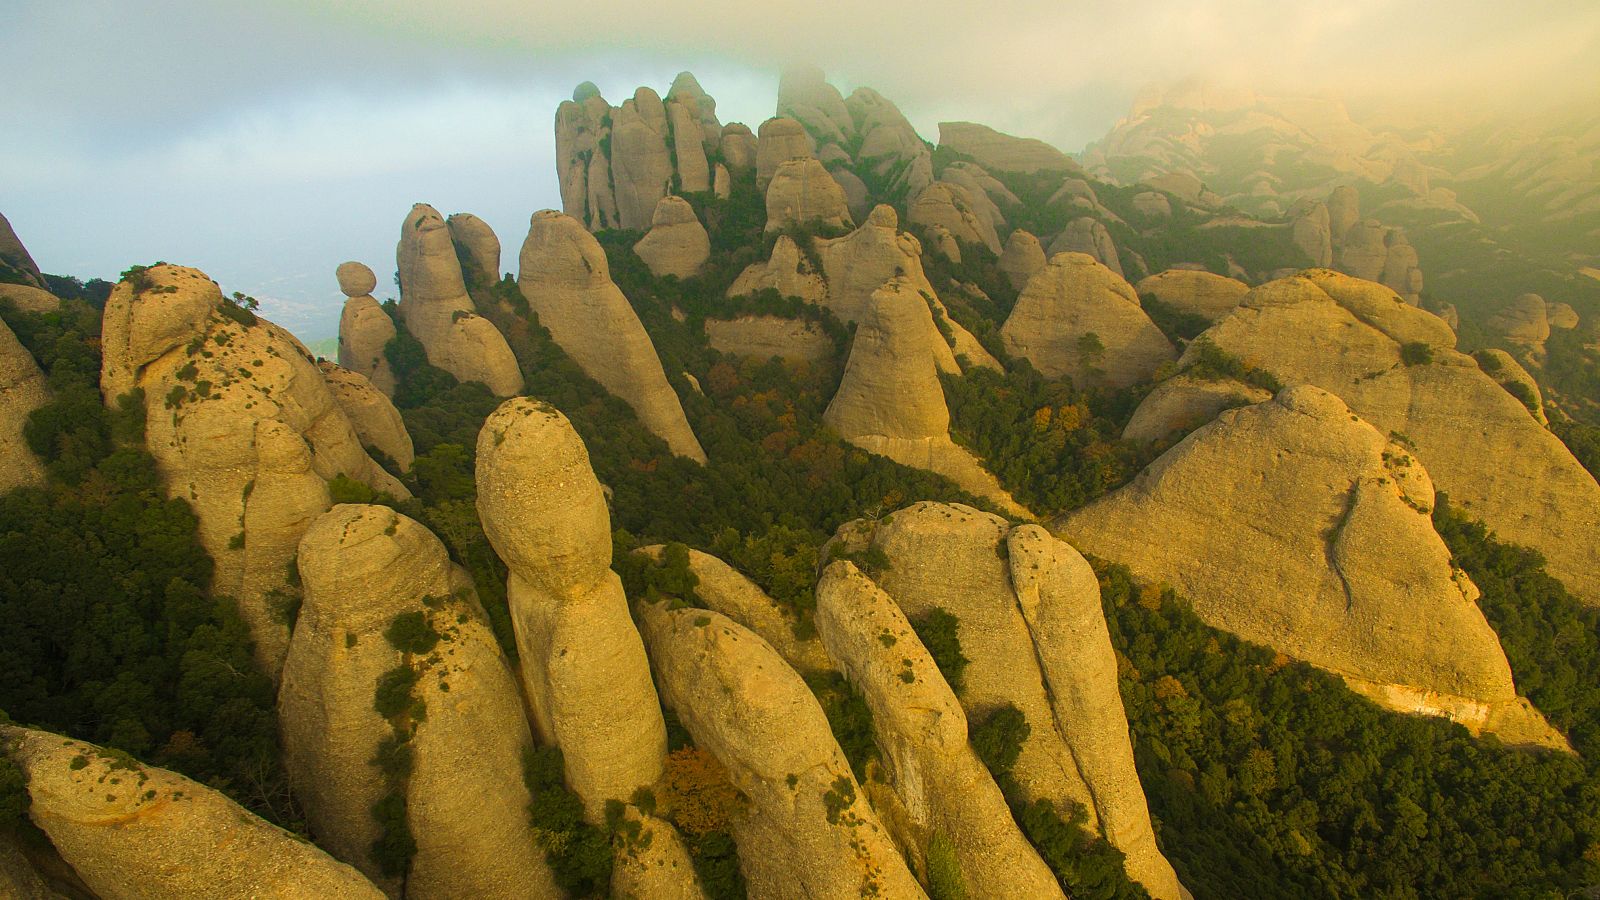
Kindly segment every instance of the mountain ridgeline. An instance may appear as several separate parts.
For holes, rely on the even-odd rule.
[[[1081,158],[973,123],[945,122],[930,145],[886,97],[863,87],[844,97],[814,68],[785,72],[771,120],[727,125],[692,74],[612,105],[588,82],[554,113],[561,209],[533,212],[512,273],[485,222],[418,203],[400,218],[395,299],[378,300],[372,265],[344,262],[337,360],[323,359],[195,268],[135,265],[114,285],[45,275],[0,218],[0,895],[33,898],[827,898],[1576,896],[1600,884],[1600,301],[1570,259],[1474,260],[1486,282],[1457,270],[1462,228],[1519,240],[1525,224],[1503,205],[1468,208],[1507,167],[1461,168],[1355,125],[1335,106],[1193,91],[1149,98]],[[1579,188],[1544,211],[1588,221]],[[1535,188],[1556,176],[1514,169]]]

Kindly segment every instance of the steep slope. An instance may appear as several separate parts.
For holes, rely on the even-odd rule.
[[[49,402],[51,392],[37,363],[4,322],[0,320],[0,495],[21,486],[42,486],[45,481],[45,468],[24,439],[24,429],[32,412]]]

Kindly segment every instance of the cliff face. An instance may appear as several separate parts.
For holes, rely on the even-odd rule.
[[[1356,416],[1339,398],[1314,386],[1287,388],[1272,401],[1223,413],[1158,459],[1130,485],[1061,519],[1060,533],[1092,553],[1125,562],[1141,578],[1171,584],[1194,602],[1196,612],[1210,623],[1332,671],[1394,708],[1448,715],[1477,731],[1496,725],[1503,711],[1521,708],[1505,656],[1476,603],[1477,589],[1452,564],[1429,519],[1434,487],[1417,456]],[[1565,743],[1531,711],[1525,720],[1504,726],[1507,740],[1561,745]],[[1163,537],[1154,543],[1138,537],[1151,532]]]
[[[45,471],[43,465],[27,444],[23,433],[30,414],[50,401],[50,392],[42,372],[30,353],[24,348],[4,322],[0,320],[0,495],[18,487],[44,485]]]

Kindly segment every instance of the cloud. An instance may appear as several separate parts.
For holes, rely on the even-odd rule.
[[[821,65],[842,89],[868,84],[897,102],[926,137],[945,119],[972,119],[1076,149],[1105,132],[1144,85],[1198,74],[1274,92],[1334,91],[1344,96],[1473,111],[1492,101],[1553,102],[1600,83],[1600,3],[1528,0],[1509,15],[1503,2],[1424,0],[1191,0],[1187,2],[1019,0],[979,5],[934,0],[819,0],[802,4],[717,0],[688,4],[612,0],[529,4],[524,0],[309,0],[224,4],[201,0],[12,0],[0,45],[7,67],[7,128],[0,130],[0,204],[46,269],[101,277],[158,257],[200,265],[230,288],[261,295],[268,313],[315,339],[334,327],[339,300],[330,272],[340,260],[355,257],[388,272],[397,225],[415,200],[477,213],[498,230],[510,263],[532,210],[558,204],[551,130],[554,106],[581,80],[594,80],[614,103],[643,83],[664,89],[678,70],[691,69],[716,98],[721,118],[755,125],[772,113],[778,70],[797,61]]]

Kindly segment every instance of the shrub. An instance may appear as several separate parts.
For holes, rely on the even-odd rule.
[[[1434,358],[1434,351],[1432,346],[1424,342],[1409,342],[1402,345],[1400,349],[1400,358],[1402,363],[1408,367],[1430,364]]]
[[[430,622],[425,612],[418,610],[397,615],[385,630],[384,635],[390,645],[401,652],[422,654],[430,651],[439,643],[440,636]]]
[[[969,662],[962,652],[959,636],[959,618],[941,608],[935,608],[928,614],[912,622],[912,626],[952,690],[959,695],[963,684],[965,670]]]

